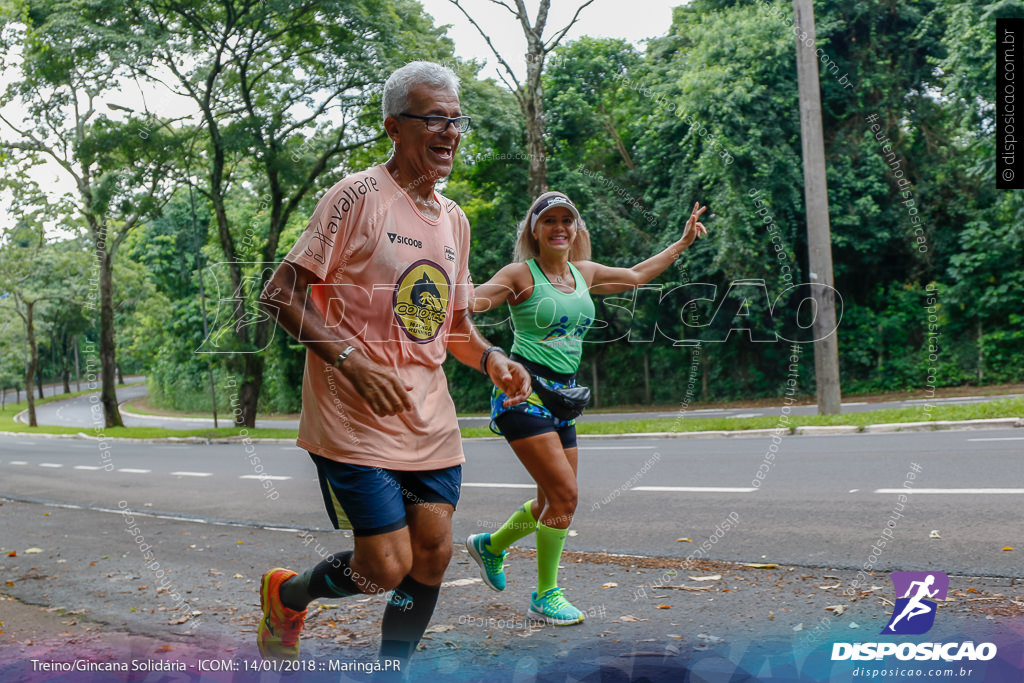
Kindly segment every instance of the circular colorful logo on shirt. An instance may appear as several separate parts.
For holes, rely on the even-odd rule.
[[[436,264],[428,260],[420,260],[410,266],[399,279],[394,298],[394,315],[408,337],[419,343],[429,342],[435,338],[445,321],[449,297],[450,283],[447,273]]]

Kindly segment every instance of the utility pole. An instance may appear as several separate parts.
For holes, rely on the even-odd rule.
[[[201,303],[201,311],[204,341],[208,338],[208,330],[206,314],[204,282],[202,269],[201,252],[197,224],[192,179],[190,175],[189,182],[189,191],[195,250],[195,258],[199,281],[199,292]],[[212,365],[212,360],[208,357],[207,361],[209,382],[210,386],[212,415],[215,429],[219,427],[218,422],[215,386]]]
[[[811,284],[827,286],[812,286],[816,314],[813,325],[817,403],[819,414],[839,414],[841,402],[836,325],[834,285],[821,110],[818,57],[815,51],[815,26],[812,0],[794,0],[795,21],[800,30],[796,37],[801,129],[810,278]],[[806,41],[801,40],[800,33],[807,33]]]

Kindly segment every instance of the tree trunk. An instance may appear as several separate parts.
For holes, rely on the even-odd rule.
[[[705,345],[702,350],[701,359],[701,386],[702,390],[701,399],[703,401],[707,401],[709,396],[708,391],[708,378],[710,365],[708,355],[710,345]]]
[[[99,258],[100,272],[100,331],[99,350],[102,378],[101,399],[104,413],[105,427],[124,427],[118,407],[115,384],[116,362],[116,350],[114,330],[113,292],[112,271],[112,255],[104,248],[97,250],[102,252]],[[105,229],[100,233],[100,240],[105,239],[106,234]]]
[[[35,302],[26,302],[26,315],[25,319],[27,339],[29,347],[29,358],[27,363],[25,380],[26,384],[29,426],[34,427],[38,426],[37,421],[33,391],[38,362],[38,356],[33,319]]]
[[[71,394],[70,383],[70,353],[67,335],[63,333],[61,348],[61,363],[63,387],[64,394]]]
[[[80,380],[80,366],[77,334],[74,338],[74,353],[75,371],[76,391],[81,391]]]
[[[258,404],[259,393],[262,385],[265,363],[262,355],[255,353],[245,353],[243,357],[244,368],[242,381],[239,387],[239,398],[238,407],[241,411],[235,415],[235,426],[254,428]]]
[[[600,397],[598,378],[597,359],[595,358],[591,361],[592,379],[592,392],[594,400],[594,407],[599,408],[601,404]]]
[[[649,361],[649,353],[643,353],[643,360],[644,382],[644,402],[647,406],[651,404],[650,372]]]
[[[41,375],[37,379],[37,391],[39,400],[44,398],[43,381]],[[38,358],[36,362],[36,366],[38,369]]]
[[[984,362],[985,364],[983,345],[982,346],[983,326],[981,321],[979,318],[977,325],[977,382],[978,386],[981,386],[984,380]]]
[[[122,369],[119,363],[117,363],[116,368],[118,380],[118,384],[122,386],[125,385],[125,382]]]
[[[527,148],[529,156],[529,178],[528,189],[531,201],[548,190],[544,138],[544,121],[543,91],[541,84],[541,75],[544,55],[543,44],[538,37],[528,37],[526,91],[520,100],[527,127]]]

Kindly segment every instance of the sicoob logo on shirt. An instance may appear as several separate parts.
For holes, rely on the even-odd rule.
[[[400,278],[394,299],[394,315],[407,336],[417,342],[428,342],[435,338],[444,322],[449,298],[450,282],[446,272],[430,260],[420,260],[410,266]]]

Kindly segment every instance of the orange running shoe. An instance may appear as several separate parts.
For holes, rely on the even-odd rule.
[[[303,628],[307,610],[297,611],[284,606],[280,599],[279,590],[282,583],[296,575],[296,572],[276,567],[264,574],[261,580],[260,595],[262,614],[257,630],[257,642],[259,650],[264,659],[276,659],[297,660],[299,655],[299,634]]]

